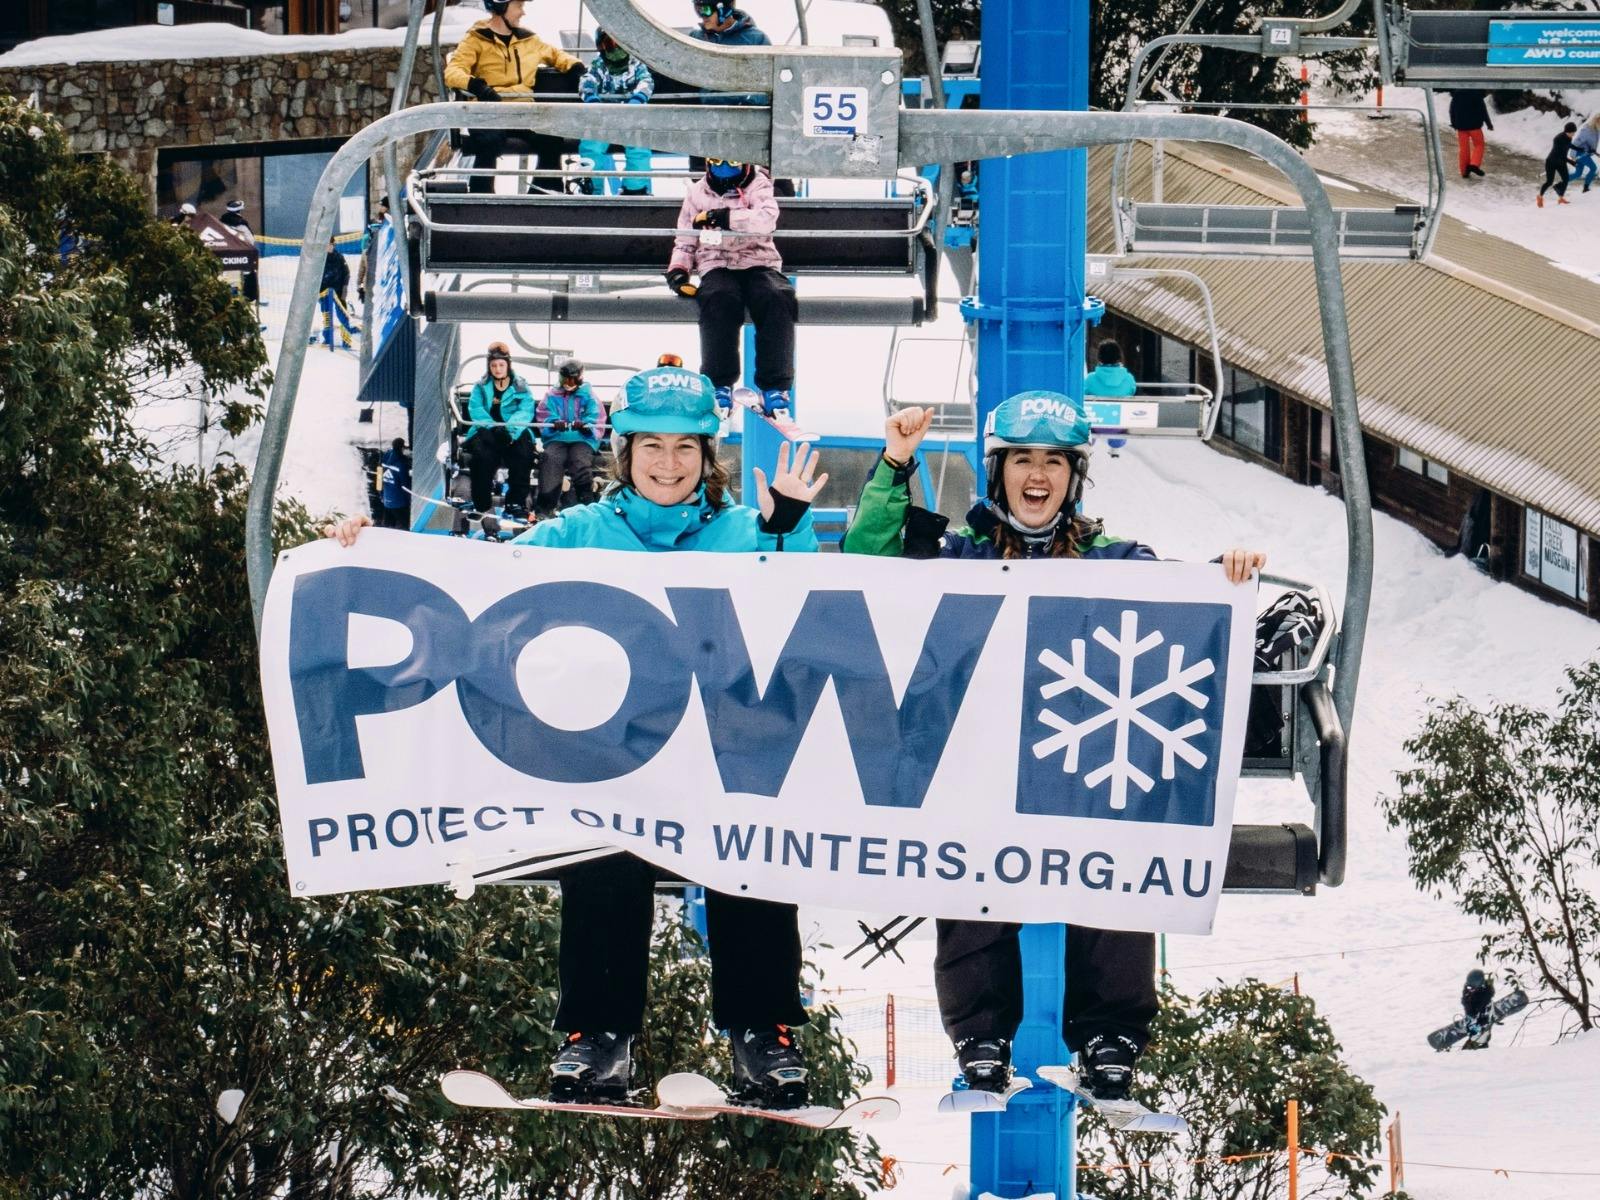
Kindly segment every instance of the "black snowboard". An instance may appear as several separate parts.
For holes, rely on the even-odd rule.
[[[1430,1033],[1427,1040],[1436,1051],[1441,1051],[1525,1008],[1529,1002],[1527,995],[1520,988],[1491,1005],[1485,1017],[1479,1020],[1471,1020],[1464,1016],[1447,1026]]]

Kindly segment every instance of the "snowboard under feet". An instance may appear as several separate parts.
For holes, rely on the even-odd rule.
[[[735,406],[750,410],[768,424],[776,431],[791,442],[816,442],[818,434],[804,430],[785,413],[769,417],[763,411],[762,395],[752,389],[744,387],[735,387],[732,392],[732,398]]]
[[[712,1080],[695,1073],[673,1073],[661,1079],[656,1088],[662,1111],[682,1112],[698,1119],[704,1119],[719,1113],[750,1116],[817,1129],[842,1129],[885,1124],[896,1119],[900,1111],[899,1103],[892,1098],[877,1096],[860,1099],[841,1109],[817,1105],[788,1109],[767,1108],[734,1102],[723,1089]]]
[[[676,1120],[708,1120],[712,1114],[672,1109],[650,1108],[641,1104],[560,1102],[546,1099],[519,1099],[513,1096],[492,1076],[473,1070],[452,1070],[441,1077],[441,1089],[446,1098],[456,1105],[467,1107],[529,1111],[552,1111],[651,1119]]]
[[[1529,998],[1520,988],[1490,1005],[1487,1021],[1470,1021],[1464,1016],[1447,1026],[1430,1033],[1427,1038],[1429,1045],[1437,1051],[1445,1050],[1476,1032],[1480,1032],[1528,1006]]]
[[[1112,1127],[1120,1131],[1170,1135],[1188,1132],[1187,1121],[1178,1114],[1154,1112],[1135,1100],[1103,1100],[1096,1097],[1081,1085],[1079,1073],[1076,1068],[1063,1066],[1045,1066],[1038,1068],[1038,1074],[1048,1081],[1073,1093],[1086,1103],[1098,1109]]]
[[[941,1113],[1003,1112],[1014,1097],[1032,1086],[1032,1080],[1023,1076],[1014,1076],[1006,1090],[998,1093],[967,1087],[964,1080],[958,1078],[956,1086],[939,1100],[937,1110]]]

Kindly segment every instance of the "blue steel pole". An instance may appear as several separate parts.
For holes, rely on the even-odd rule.
[[[1084,324],[1087,179],[1087,152],[1075,150],[986,160],[978,167],[983,259],[976,304],[967,304],[967,314],[978,322],[978,437],[989,412],[1009,395],[1031,388],[1058,389],[1082,403],[1086,360]],[[986,0],[983,10],[981,108],[1086,110],[1088,106],[1088,0]],[[971,1191],[1009,1197],[1049,1192],[1064,1200],[1077,1196],[1073,1096],[1043,1083],[1017,1096],[1003,1113],[972,1116]],[[1068,1061],[1061,1031],[1065,976],[1065,926],[1037,925],[1022,929],[1024,1017],[1013,1047],[1018,1073],[1032,1076],[1036,1067]],[[987,487],[980,469],[978,488]]]

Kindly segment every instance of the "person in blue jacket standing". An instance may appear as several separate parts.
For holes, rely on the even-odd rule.
[[[816,475],[817,457],[807,445],[781,447],[770,485],[764,472],[755,469],[759,508],[732,502],[728,469],[717,459],[715,441],[721,426],[709,378],[680,367],[656,367],[631,377],[613,407],[614,484],[599,500],[538,523],[513,541],[527,546],[658,552],[817,552],[810,508],[828,476]],[[562,875],[562,924],[559,952],[560,1002],[553,1024],[568,1035],[551,1068],[553,1098],[566,1102],[625,1100],[631,1084],[631,1046],[643,1023],[656,873],[651,863],[620,853],[581,864]],[[801,947],[796,906],[707,891],[713,1023],[731,1035],[733,1093],[740,1102],[782,1108],[804,1106],[808,1093],[807,1072],[794,1030],[808,1021],[800,996]],[[348,547],[371,520],[363,514],[326,527],[325,533]]]
[[[595,35],[597,55],[580,82],[579,93],[583,103],[598,103],[608,98],[618,98],[626,104],[646,104],[654,92],[653,75],[646,64],[634,57],[603,29],[597,29]],[[584,138],[579,144],[579,154],[595,169],[612,169],[611,142]],[[625,170],[648,172],[652,162],[652,151],[646,147],[623,146]],[[621,195],[650,195],[651,189],[648,175],[630,175],[622,178]],[[605,181],[597,176],[583,181],[588,194],[604,195],[607,190]]]
[[[411,465],[404,438],[396,437],[380,459],[379,470],[380,509],[378,522],[381,527],[403,529],[407,527],[409,511],[409,490],[411,482]]]
[[[1137,393],[1137,382],[1123,364],[1123,358],[1120,346],[1114,341],[1108,340],[1100,343],[1097,350],[1097,367],[1086,375],[1085,396],[1111,398],[1131,396]],[[1111,457],[1116,457],[1119,450],[1127,444],[1127,437],[1109,436],[1107,440]]]
[[[593,462],[605,430],[605,414],[584,379],[584,364],[576,359],[568,359],[559,366],[559,382],[549,389],[537,406],[536,419],[543,448],[538,471],[538,486],[535,509],[541,517],[554,516],[561,497],[563,479],[570,477],[575,501],[584,504],[593,499]]]
[[[989,494],[970,511],[966,528],[949,534],[946,517],[911,505],[909,481],[916,471],[916,452],[931,425],[932,409],[907,408],[886,421],[886,447],[865,487],[843,545],[845,552],[925,558],[1032,560],[1057,559],[1156,561],[1155,551],[1139,542],[1107,537],[1100,521],[1082,516],[1077,507],[1087,480],[1092,433],[1080,406],[1063,393],[1035,389],[1012,396],[991,411],[983,434]],[[1082,1084],[1101,1100],[1125,1099],[1131,1089],[1136,1058],[1144,1050],[1158,1005],[1154,981],[1156,939],[1151,933],[1102,930],[1072,925],[1067,934],[1063,1034],[1067,1046],[1079,1056]],[[940,919],[936,928],[935,985],[942,1019],[968,1087],[1003,1093],[1012,1078],[1011,1046],[1022,1016],[1022,967],[1018,924]],[[1267,562],[1264,553],[1234,549],[1219,560],[1229,581],[1242,584]]]
[[[463,441],[467,453],[472,506],[480,515],[492,512],[494,479],[502,466],[508,471],[507,503],[525,506],[535,454],[533,427],[537,405],[527,383],[513,371],[509,346],[497,340],[488,347],[486,373],[473,388],[468,401],[469,426]]]

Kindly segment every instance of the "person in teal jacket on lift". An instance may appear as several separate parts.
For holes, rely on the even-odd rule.
[[[1102,397],[1113,398],[1132,396],[1137,393],[1137,382],[1124,365],[1120,345],[1114,341],[1106,340],[1097,347],[1097,367],[1086,375],[1085,393],[1088,398]],[[1111,457],[1117,457],[1120,450],[1128,442],[1126,437],[1108,436],[1107,441]]]
[[[828,475],[816,475],[817,457],[807,445],[781,447],[770,485],[764,471],[755,470],[759,509],[731,501],[728,473],[716,456],[715,439],[721,427],[709,378],[683,368],[658,367],[633,375],[612,407],[615,482],[600,499],[539,523],[514,540],[528,546],[644,551],[817,552],[810,508]],[[631,1047],[643,1023],[656,874],[649,862],[621,853],[583,863],[562,876],[563,915],[559,954],[560,1001],[553,1025],[568,1035],[551,1068],[551,1098],[565,1102],[626,1102],[632,1079]],[[805,1106],[808,1096],[807,1070],[793,1028],[808,1021],[800,996],[801,947],[796,906],[707,891],[713,1024],[731,1035],[733,1094],[738,1102],[780,1108]],[[363,514],[327,527],[324,532],[349,547],[371,519]]]

